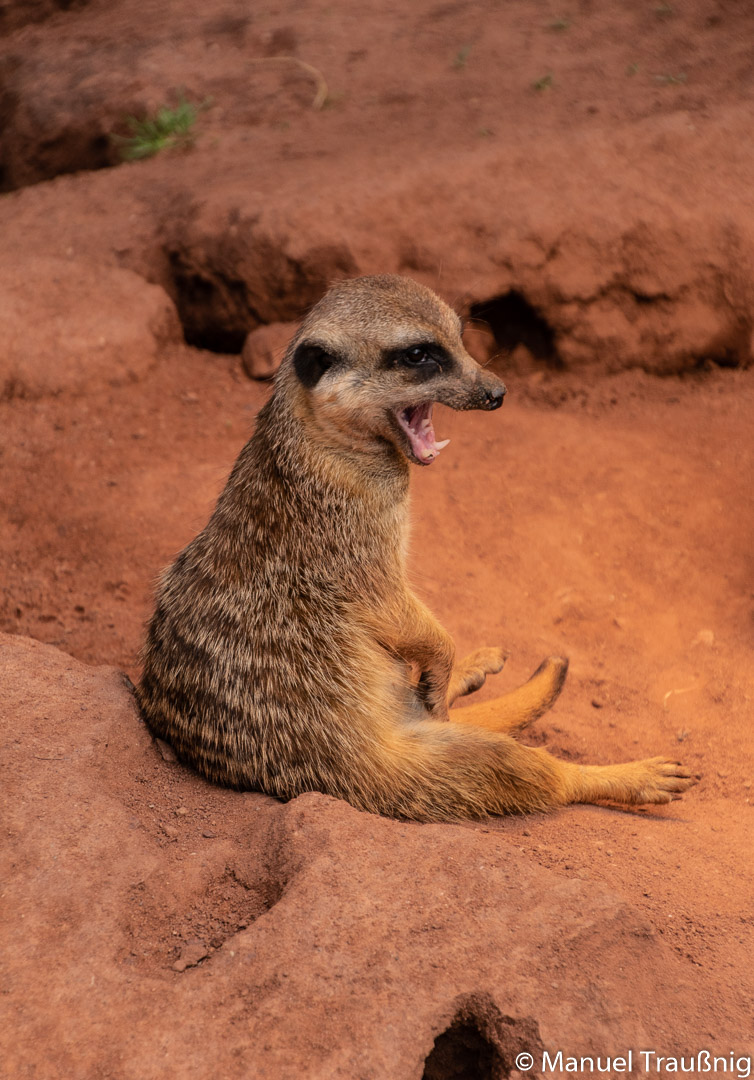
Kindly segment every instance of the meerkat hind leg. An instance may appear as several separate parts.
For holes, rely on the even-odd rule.
[[[452,723],[470,724],[493,731],[511,734],[519,732],[549,709],[555,702],[563,686],[568,668],[568,660],[558,657],[549,657],[543,662],[526,683],[514,690],[491,701],[455,709],[449,714]]]
[[[681,798],[681,794],[697,782],[697,778],[678,762],[661,757],[607,766],[577,765],[561,762],[564,767],[563,773],[568,803],[591,803],[599,801],[608,801],[634,805],[667,803]]]

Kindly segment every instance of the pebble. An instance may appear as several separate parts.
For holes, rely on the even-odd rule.
[[[198,941],[189,941],[183,947],[179,957],[172,966],[175,971],[182,972],[191,967],[196,966],[209,955],[209,951],[205,945]]]
[[[297,328],[296,324],[288,323],[271,323],[252,330],[246,338],[241,357],[242,366],[247,375],[254,379],[268,379],[276,372],[286,348]]]
[[[177,757],[172,747],[161,739],[156,738],[155,741],[158,751],[164,760],[169,763],[177,763]]]

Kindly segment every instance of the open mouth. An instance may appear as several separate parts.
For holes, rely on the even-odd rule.
[[[442,449],[449,444],[449,439],[437,442],[432,422],[432,415],[433,403],[429,402],[415,407],[408,407],[395,413],[399,424],[409,440],[414,457],[418,463],[428,465],[437,457]]]

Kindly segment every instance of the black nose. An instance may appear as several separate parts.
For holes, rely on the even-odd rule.
[[[504,397],[507,391],[504,385],[501,383],[485,391],[485,403],[484,408],[490,411],[496,410],[502,405]]]

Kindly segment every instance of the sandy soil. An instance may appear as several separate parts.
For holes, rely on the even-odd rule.
[[[506,669],[480,692],[488,697],[523,680],[547,653],[565,653],[572,661],[566,690],[531,736],[572,760],[601,763],[659,754],[677,755],[703,777],[683,801],[654,811],[579,806],[547,817],[499,820],[469,830],[566,879],[605,885],[648,921],[688,980],[674,1002],[664,996],[661,1023],[697,1050],[708,1040],[740,1052],[754,1044],[753,788],[754,516],[751,347],[754,244],[749,126],[754,71],[749,46],[754,20],[746,5],[719,2],[635,7],[518,2],[400,7],[284,4],[263,13],[220,1],[191,17],[176,5],[86,5],[51,14],[45,6],[15,5],[0,52],[3,273],[26,286],[23,305],[2,301],[0,630],[44,641],[89,664],[114,664],[134,678],[155,575],[202,525],[269,389],[246,378],[238,356],[246,329],[296,318],[332,275],[375,270],[410,272],[494,327],[491,349],[511,391],[503,411],[490,416],[441,413],[435,428],[452,442],[437,463],[414,477],[413,579],[463,650],[499,642],[511,653]],[[180,85],[197,101],[212,95],[195,149],[117,168],[103,135],[130,113],[159,104]],[[304,69],[257,61],[292,54],[327,74],[328,107],[312,111],[312,81]],[[80,311],[60,290],[61,261],[87,283]],[[175,962],[156,923],[139,931],[167,969]],[[140,781],[124,770],[109,779],[131,801]],[[216,798],[189,778],[190,811]],[[56,1075],[57,1066],[18,1065],[16,1075]],[[135,312],[133,340],[121,329],[123,305]],[[573,977],[589,981],[600,965],[593,955]],[[54,785],[56,765],[39,760],[36,775]],[[223,796],[227,822],[243,819]]]

